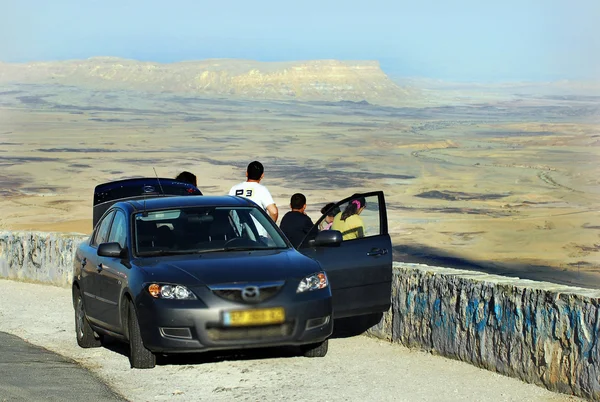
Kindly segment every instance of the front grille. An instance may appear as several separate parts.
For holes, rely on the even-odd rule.
[[[233,288],[227,289],[213,289],[213,292],[218,296],[224,299],[235,302],[242,303],[258,303],[263,302],[275,296],[281,289],[282,285],[278,285],[274,286],[266,286],[264,287],[258,286],[259,292],[259,296],[253,300],[245,300],[242,296],[243,288],[237,289]]]
[[[293,330],[293,323],[286,323],[282,324],[256,327],[225,328],[223,327],[217,327],[207,328],[207,332],[208,336],[211,340],[218,341],[249,340],[260,340],[283,337],[290,336]]]

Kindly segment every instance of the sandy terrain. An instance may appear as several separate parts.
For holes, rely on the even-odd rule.
[[[0,331],[7,332],[71,358],[90,369],[125,397],[133,401],[178,400],[311,401],[420,401],[577,401],[581,399],[559,394],[463,363],[361,336],[331,340],[328,355],[321,359],[297,357],[287,351],[265,351],[243,355],[200,355],[169,360],[151,370],[131,370],[126,355],[127,349],[118,344],[111,344],[110,348],[82,349],[77,346],[74,333],[74,321],[70,290],[57,287],[0,280]]]
[[[284,214],[292,193],[300,191],[308,196],[308,214],[316,221],[322,205],[359,191],[384,189],[388,205],[388,218],[396,259],[465,267],[484,264],[490,271],[515,274],[550,270],[560,273],[568,284],[571,273],[598,273],[596,286],[600,286],[600,106],[598,97],[507,96],[496,102],[457,104],[424,108],[395,108],[345,102],[279,102],[194,98],[165,93],[146,94],[128,91],[92,91],[60,86],[24,85],[6,87],[0,95],[0,228],[90,232],[93,188],[99,183],[136,176],[154,176],[153,167],[160,176],[174,177],[181,169],[197,173],[204,194],[225,194],[232,185],[243,180],[246,163],[257,158],[266,165],[265,182]]]

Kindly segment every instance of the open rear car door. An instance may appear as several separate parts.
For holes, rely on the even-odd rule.
[[[349,213],[358,210],[366,201],[366,206],[355,216],[343,224],[335,221],[332,229],[344,227],[343,240],[337,243],[320,246],[308,235],[298,247],[298,251],[318,261],[327,274],[333,297],[334,319],[366,314],[386,312],[389,308],[391,303],[392,257],[391,239],[388,233],[387,216],[384,195],[382,191],[356,194],[343,200],[336,204],[337,221],[347,209]],[[317,228],[326,219],[325,214],[315,223]],[[362,224],[362,229],[348,228],[358,222]],[[318,235],[336,235],[331,231],[321,231]]]

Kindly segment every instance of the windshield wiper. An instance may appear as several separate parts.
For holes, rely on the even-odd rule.
[[[284,249],[287,247],[222,247],[220,248],[206,249],[196,250],[198,249],[178,250],[156,250],[143,252],[139,252],[138,256],[142,257],[163,256],[179,255],[192,254],[200,254],[218,252],[241,251],[250,251],[271,250],[275,250]]]
[[[205,253],[217,252],[240,251],[254,251],[271,250],[284,249],[287,247],[221,247],[223,248],[219,248],[200,250],[194,252],[200,254]]]
[[[163,256],[176,255],[189,254],[193,254],[197,251],[193,250],[153,250],[155,251],[139,252],[138,255],[142,257],[155,256]]]
[[[207,249],[194,251],[198,254],[209,253],[218,252],[239,251],[243,251],[260,250],[260,248],[252,247],[220,247],[222,248]]]

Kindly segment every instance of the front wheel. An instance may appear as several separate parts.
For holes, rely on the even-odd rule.
[[[156,356],[144,346],[141,336],[141,332],[135,309],[131,301],[128,308],[128,330],[129,334],[130,360],[131,368],[146,369],[154,368],[156,364]]]
[[[327,354],[328,350],[328,339],[320,343],[305,345],[301,347],[303,356],[308,357],[323,357]]]
[[[77,287],[74,291],[75,307],[75,320],[76,336],[78,345],[83,348],[92,348],[101,346],[101,339],[97,338],[86,317],[85,308],[80,290]]]

